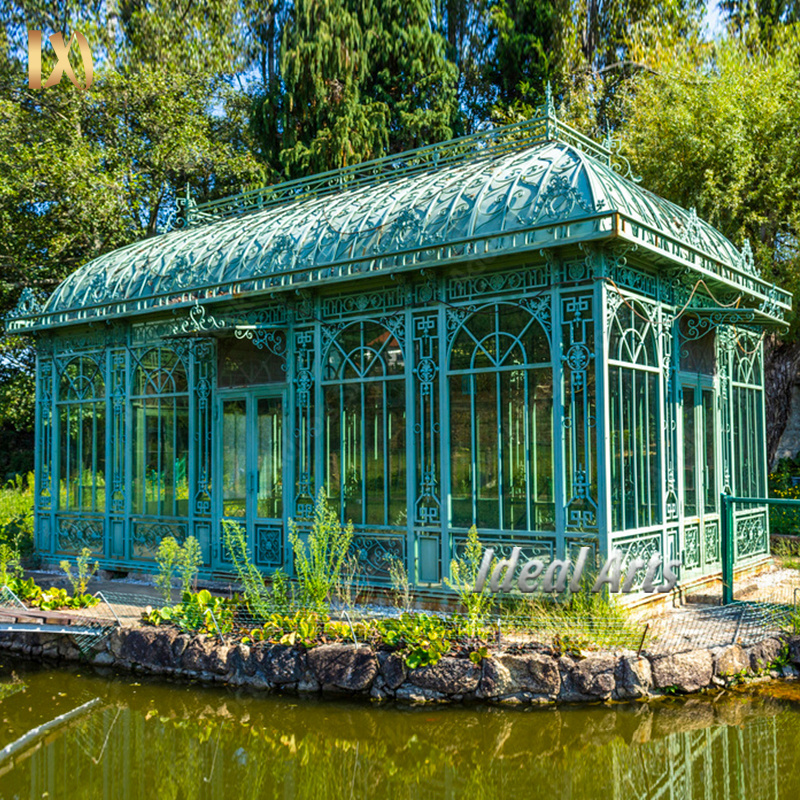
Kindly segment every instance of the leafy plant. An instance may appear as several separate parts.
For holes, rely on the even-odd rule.
[[[479,539],[477,528],[473,524],[468,533],[464,550],[461,556],[451,561],[451,578],[446,580],[447,585],[457,593],[460,601],[466,612],[469,635],[476,636],[479,628],[485,622],[494,603],[494,599],[486,581],[479,591],[475,589],[483,557],[483,548]]]
[[[32,472],[25,477],[17,474],[0,489],[0,544],[6,544],[19,554],[20,559],[28,556],[33,552],[34,508],[34,476]]]
[[[234,625],[235,604],[230,600],[212,595],[208,590],[204,589],[196,593],[184,592],[181,604],[151,610],[144,613],[142,618],[147,624],[158,625],[164,623],[172,623],[182,630],[190,632],[199,632],[211,635],[232,633]]]
[[[181,546],[173,536],[167,536],[161,540],[155,559],[159,567],[159,571],[155,581],[166,602],[170,602],[172,598],[172,586],[175,573],[180,574],[182,595],[191,591],[202,562],[202,552],[198,540],[193,536],[189,536]]]
[[[255,642],[268,641],[289,645],[301,644],[307,648],[313,647],[318,641],[321,631],[330,624],[329,616],[312,611],[297,611],[293,614],[286,614],[276,613],[272,614],[267,622],[260,628],[253,629],[244,641],[251,641]]]
[[[398,558],[392,558],[389,562],[389,575],[392,587],[392,599],[394,606],[403,611],[409,611],[411,607],[412,597],[411,587],[406,567],[403,561]]]
[[[20,564],[19,550],[4,541],[0,546],[0,589],[4,586],[9,585],[11,579],[17,577],[21,569]]]
[[[244,590],[245,602],[253,616],[259,619],[267,619],[272,614],[278,611],[285,611],[291,604],[291,587],[287,576],[283,571],[277,570],[273,573],[271,588],[266,587],[263,574],[250,560],[244,530],[240,524],[229,520],[223,520],[223,541]]]
[[[172,583],[173,577],[179,566],[181,555],[181,549],[176,539],[170,535],[162,539],[155,557],[159,570],[155,580],[156,585],[164,597],[166,602],[170,602],[172,598]]]
[[[483,659],[489,658],[489,654],[488,650],[486,646],[482,646],[470,652],[468,657],[472,662],[476,664],[480,664]]]
[[[99,598],[87,593],[76,591],[71,597],[65,589],[54,587],[47,590],[43,590],[39,595],[33,604],[45,610],[68,609],[77,609],[91,607],[96,605],[100,602]]]
[[[99,570],[99,565],[97,561],[92,565],[90,563],[92,552],[89,548],[84,547],[76,558],[76,564],[77,574],[73,574],[70,563],[66,560],[61,560],[60,565],[73,589],[73,594],[75,597],[86,594],[86,590],[90,579]]]
[[[290,540],[294,553],[294,564],[300,589],[301,602],[308,608],[319,611],[326,609],[333,590],[337,583],[353,537],[353,527],[350,521],[342,528],[337,512],[328,506],[324,489],[320,489],[314,509],[314,521],[305,543],[299,535],[297,525],[290,519]]]
[[[181,548],[178,566],[181,578],[182,594],[190,592],[196,580],[200,565],[202,564],[202,553],[200,545],[197,539],[193,536],[189,536],[184,542]]]
[[[376,630],[379,637],[387,646],[399,649],[403,653],[406,664],[412,668],[434,665],[451,650],[451,643],[447,636],[447,629],[443,620],[434,615],[404,613],[398,618],[379,619],[376,624]]]

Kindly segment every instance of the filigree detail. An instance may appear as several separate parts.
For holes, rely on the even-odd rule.
[[[588,214],[596,211],[593,206],[570,181],[565,175],[553,175],[550,179],[547,186],[539,195],[531,215],[531,224],[535,224],[543,220],[551,219],[558,220],[568,218],[576,206]]]
[[[689,209],[689,215],[682,227],[683,238],[693,247],[698,249],[702,246],[701,227],[702,223],[697,214],[694,206]]]
[[[227,321],[219,320],[214,316],[207,313],[206,307],[197,303],[190,308],[186,318],[176,323],[173,327],[173,334],[208,333],[213,331],[226,330],[231,326]]]
[[[78,553],[84,548],[88,548],[94,553],[102,553],[104,540],[104,524],[102,519],[83,518],[73,518],[60,518],[58,526],[58,545],[60,550]]]
[[[760,312],[771,317],[783,318],[782,312],[778,303],[777,288],[774,283],[767,293],[767,297],[763,301],[759,307]]]
[[[701,556],[700,527],[696,524],[692,525],[687,525],[684,529],[684,537],[683,566],[690,570],[700,566]]]
[[[405,564],[406,553],[405,538],[378,534],[368,535],[362,535],[356,534],[353,538],[350,551],[358,560],[362,574],[367,578],[379,581],[389,581],[389,570],[393,562],[398,560]]]
[[[42,313],[45,305],[45,299],[29,287],[25,287],[22,291],[16,305],[13,309],[6,313],[5,318],[8,321],[29,318]]]
[[[768,552],[768,546],[765,519],[763,514],[741,517],[736,520],[736,558],[740,559]]]
[[[760,273],[755,264],[751,245],[749,239],[745,239],[745,240],[740,253],[738,267],[744,272],[755,277],[760,277]]]

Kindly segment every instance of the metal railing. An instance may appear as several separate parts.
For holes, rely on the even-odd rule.
[[[722,571],[722,605],[731,605],[734,601],[734,570],[735,550],[733,516],[733,509],[735,505],[779,506],[793,506],[800,509],[800,500],[792,499],[762,497],[758,498],[750,497],[738,497],[722,492],[721,497],[721,549]]]

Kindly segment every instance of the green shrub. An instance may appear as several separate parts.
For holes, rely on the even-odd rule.
[[[159,571],[155,582],[164,597],[166,602],[170,602],[172,597],[172,582],[176,572],[181,576],[181,593],[184,594],[191,591],[202,563],[202,553],[198,540],[193,536],[189,536],[181,546],[174,537],[168,536],[161,540],[155,559],[159,567]]]
[[[202,554],[199,542],[194,536],[189,536],[185,541],[181,549],[178,568],[181,576],[181,581],[182,595],[190,592],[196,582],[198,572],[202,562]]]
[[[393,603],[395,607],[403,611],[409,611],[412,603],[412,593],[407,570],[405,565],[401,559],[393,558],[389,562],[389,575],[392,586],[392,590],[391,594]]]
[[[382,642],[390,647],[396,648],[404,654],[406,664],[412,668],[435,665],[451,650],[451,643],[447,636],[447,627],[442,619],[435,615],[403,613],[399,618],[389,618],[378,620],[376,624],[377,634]]]
[[[446,580],[446,584],[458,594],[460,601],[466,612],[469,636],[477,636],[479,627],[485,624],[487,618],[494,604],[494,599],[486,581],[480,591],[476,593],[475,588],[483,557],[483,547],[479,539],[477,528],[473,525],[469,530],[464,551],[460,557],[451,561],[451,578]]]
[[[24,478],[18,474],[0,489],[0,544],[7,544],[23,558],[29,557],[33,551],[34,513],[34,476],[32,472]]]
[[[271,588],[266,587],[263,573],[250,561],[245,534],[241,525],[230,520],[223,520],[223,541],[244,590],[244,599],[252,615],[259,619],[268,619],[273,612],[286,611],[292,604],[291,589],[287,576],[281,569],[273,572]]]
[[[78,596],[86,594],[86,590],[90,579],[99,570],[99,564],[95,561],[94,565],[90,564],[92,552],[89,548],[84,547],[76,558],[76,564],[77,574],[73,575],[70,563],[66,560],[60,561],[60,566],[64,571],[68,580],[72,587],[74,596]]]
[[[21,571],[19,550],[12,545],[3,541],[0,545],[0,590],[4,586],[8,586],[12,580],[20,575]]]
[[[327,608],[333,590],[336,586],[353,537],[353,527],[350,521],[342,528],[337,512],[328,506],[324,490],[320,489],[315,506],[313,524],[306,543],[300,537],[297,526],[290,520],[290,539],[294,554],[294,565],[299,585],[300,599],[304,606],[310,609],[320,611]]]
[[[172,599],[172,581],[180,563],[181,549],[176,539],[170,535],[162,539],[155,557],[159,570],[155,580],[156,585],[168,604]]]

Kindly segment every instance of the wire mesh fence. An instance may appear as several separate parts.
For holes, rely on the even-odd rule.
[[[374,643],[384,640],[388,630],[400,642],[404,636],[423,638],[431,635],[444,638],[453,646],[485,646],[520,652],[542,649],[558,652],[582,652],[600,650],[626,650],[640,653],[665,654],[721,647],[732,644],[750,646],[771,637],[797,631],[799,618],[796,604],[737,602],[728,606],[698,606],[668,613],[648,620],[620,617],[580,616],[553,613],[534,617],[486,616],[476,621],[462,615],[419,611],[385,616],[378,612],[360,613],[357,609],[317,612],[295,608],[259,614],[244,606],[210,608],[193,623],[184,619],[178,623],[182,630],[193,633],[202,632],[229,641],[243,638],[252,641],[323,643],[334,641]]]
[[[313,644],[338,641],[377,644],[389,638],[401,644],[410,638],[440,637],[453,647],[480,647],[518,651],[584,652],[602,650],[626,650],[640,653],[665,654],[720,647],[736,643],[746,647],[787,632],[800,632],[800,585],[784,592],[777,602],[738,602],[725,606],[696,605],[645,620],[626,615],[575,615],[557,610],[537,615],[489,615],[473,620],[464,615],[432,611],[404,611],[386,608],[339,607],[316,612],[296,607],[255,611],[245,603],[220,597],[186,612],[180,604],[169,607],[179,610],[155,621],[173,625],[188,633],[203,633],[230,642],[237,640]],[[153,611],[160,615],[165,607],[165,599],[152,591],[124,592],[106,590],[97,593],[99,605],[69,612],[80,620],[81,626],[71,636],[81,650],[86,652],[119,626],[132,626],[153,621]],[[24,608],[24,604],[5,588],[0,591],[0,608]]]

